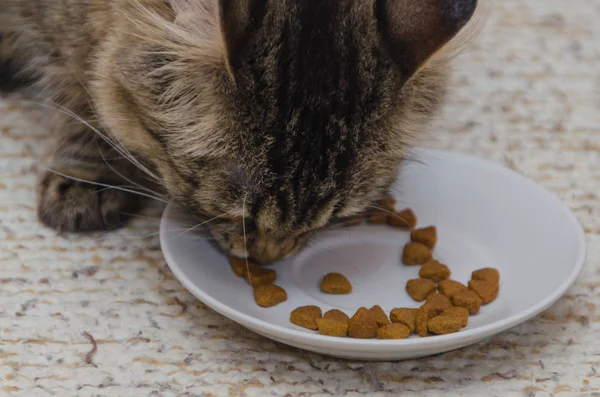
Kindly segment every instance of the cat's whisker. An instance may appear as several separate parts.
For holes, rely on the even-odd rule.
[[[250,270],[249,261],[248,256],[249,258],[249,254],[247,248],[246,222],[245,209],[246,211],[246,202],[248,195],[247,191],[244,197],[242,208],[242,222],[243,230],[244,246],[245,256],[246,268],[249,282],[252,286],[252,276]]]
[[[367,207],[367,208],[371,208],[379,210],[389,214],[400,220],[406,224],[406,226],[409,226],[408,222],[403,218],[396,213],[397,212],[390,211],[382,207],[377,206],[376,205],[372,205]]]
[[[93,239],[94,242],[101,241],[105,241],[115,239],[124,240],[129,241],[140,240],[153,237],[159,235],[162,231],[158,231],[140,236],[134,236],[112,235],[108,235]],[[171,233],[188,230],[184,228],[178,228],[176,229],[164,230],[164,232]],[[210,236],[199,236],[204,240],[211,240],[214,238]],[[177,237],[179,236],[174,236]]]
[[[115,186],[87,180],[70,176],[48,168],[46,170],[62,177],[76,181],[93,185],[100,186],[107,188],[115,189],[129,193],[138,195],[169,204],[169,202],[161,198],[153,196],[152,195],[130,189],[122,188],[118,186]]]
[[[192,231],[197,229],[204,225],[205,225],[221,217],[227,213],[223,213],[219,215],[200,223],[188,229],[179,235],[175,236],[178,237],[180,237],[185,234]]]
[[[129,152],[120,144],[115,143],[106,135],[93,126],[88,122],[70,110],[62,106],[44,98],[41,98],[43,102],[30,102],[42,107],[59,112],[72,118],[87,127],[107,143],[116,151],[138,168],[153,178],[155,181],[160,182],[160,178],[153,173],[146,167],[142,164]]]
[[[153,190],[143,186],[136,182],[125,176],[114,168],[114,167],[107,162],[101,150],[99,150],[101,156],[103,160],[110,169],[116,174],[125,180],[131,183],[136,187],[142,190],[152,194],[156,196],[156,197],[160,197],[167,201],[169,201],[167,197]]]

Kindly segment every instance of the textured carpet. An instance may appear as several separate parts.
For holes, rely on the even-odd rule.
[[[2,97],[0,108],[0,396],[154,396],[398,396],[600,396],[600,327],[596,317],[600,283],[600,90],[600,0],[496,0],[487,24],[473,45],[457,60],[452,93],[441,121],[434,124],[423,144],[473,154],[504,164],[533,179],[559,195],[581,220],[587,232],[588,260],[580,279],[564,298],[543,315],[483,343],[440,356],[397,363],[351,363],[287,348],[253,334],[206,308],[173,279],[160,252],[157,236],[159,211],[121,231],[102,236],[58,235],[37,223],[34,211],[36,162],[42,156],[47,113],[19,97]]]

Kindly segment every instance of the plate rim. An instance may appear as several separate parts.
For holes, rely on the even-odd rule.
[[[199,300],[222,315],[252,330],[258,329],[267,334],[277,334],[280,339],[302,340],[306,344],[318,346],[335,344],[337,348],[354,351],[399,349],[414,348],[426,345],[429,349],[446,345],[459,344],[467,339],[475,339],[480,340],[513,327],[534,317],[557,302],[575,282],[581,273],[587,257],[586,235],[581,223],[569,207],[555,194],[533,180],[515,171],[494,162],[475,156],[458,152],[424,148],[415,148],[412,154],[425,153],[430,157],[439,160],[443,158],[460,158],[475,161],[521,180],[551,196],[559,205],[573,224],[579,246],[577,258],[571,273],[554,291],[536,304],[524,311],[486,325],[447,335],[437,335],[427,338],[411,338],[396,340],[358,339],[333,337],[298,330],[271,323],[249,315],[224,304],[205,293],[186,276],[174,257],[168,245],[168,231],[165,226],[170,214],[176,209],[174,204],[167,205],[161,218],[159,235],[161,250],[168,266],[180,283]]]

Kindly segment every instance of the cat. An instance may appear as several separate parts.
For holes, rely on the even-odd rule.
[[[65,232],[104,230],[124,224],[126,216],[142,208],[142,196],[106,186],[130,186],[129,190],[151,195],[144,182],[163,188],[167,198],[201,219],[210,220],[206,225],[217,246],[228,253],[270,263],[297,252],[316,231],[370,207],[388,191],[411,142],[440,107],[446,91],[449,68],[447,59],[431,59],[472,20],[478,0],[0,0],[0,83],[28,82],[63,115],[57,130],[60,136],[50,168],[39,176],[37,205],[39,218],[46,225]]]

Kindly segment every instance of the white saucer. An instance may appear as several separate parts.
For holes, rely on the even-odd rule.
[[[453,279],[466,283],[472,270],[484,267],[495,267],[501,272],[501,288],[497,301],[482,307],[480,314],[470,317],[469,326],[456,334],[389,341],[326,337],[289,323],[289,313],[298,306],[318,304],[324,311],[337,307],[351,316],[358,307],[379,304],[388,313],[393,307],[419,307],[405,292],[406,279],[417,278],[418,268],[400,265],[400,253],[410,234],[383,226],[361,226],[323,233],[298,255],[273,266],[278,271],[276,283],[287,291],[288,301],[267,310],[254,304],[251,287],[233,274],[226,258],[198,234],[180,232],[189,224],[177,220],[187,219],[176,207],[169,206],[163,216],[160,235],[163,252],[173,273],[192,294],[216,311],[246,327],[273,340],[322,354],[346,358],[374,360],[398,360],[440,353],[469,345],[512,327],[540,313],[560,298],[581,272],[585,257],[585,235],[575,216],[557,197],[515,172],[480,159],[453,153],[421,149],[415,151],[416,161],[406,163],[394,187],[399,209],[411,207],[419,217],[419,226],[436,225],[438,229],[438,244],[434,256],[451,268]],[[319,291],[318,284],[324,273],[339,271],[349,278],[354,288],[352,294],[343,296],[326,295]]]

